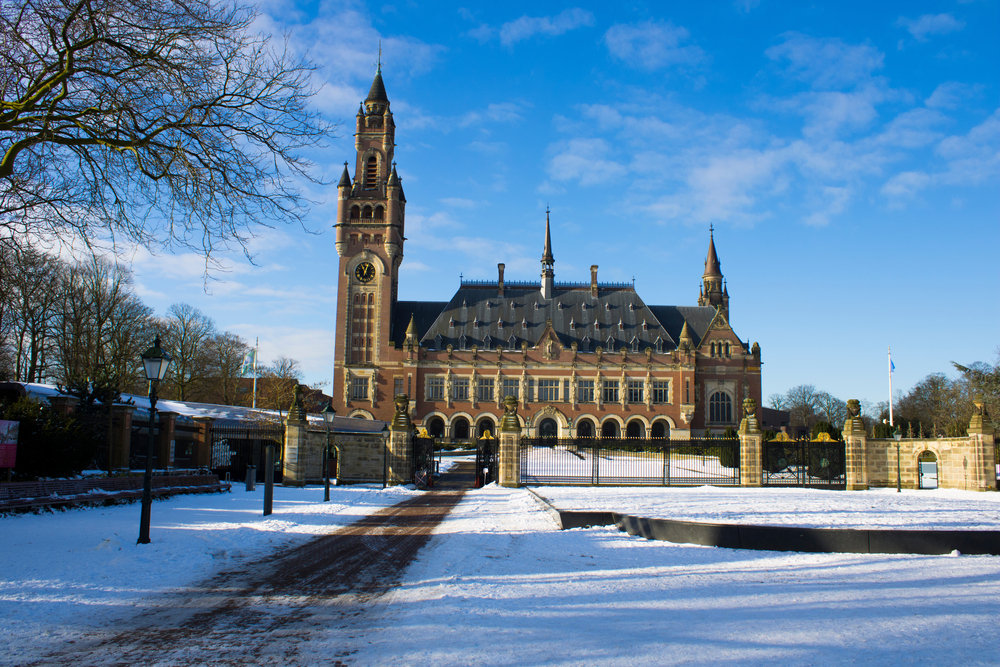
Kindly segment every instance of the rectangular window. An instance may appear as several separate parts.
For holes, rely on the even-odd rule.
[[[628,380],[628,399],[629,403],[642,403],[644,400],[643,396],[644,392],[644,380]]]
[[[469,398],[469,379],[465,378],[455,378],[453,381],[452,399],[458,401],[467,401]]]
[[[512,396],[516,399],[519,399],[519,387],[520,381],[516,378],[504,378],[502,387],[503,391],[503,399],[507,396]]]
[[[652,385],[653,397],[653,402],[665,404],[670,402],[669,389],[669,381],[653,381]]]
[[[594,380],[578,380],[577,400],[581,403],[591,403],[595,402],[594,389]]]
[[[538,384],[538,402],[555,402],[559,400],[559,387],[560,383],[558,379],[539,379]]]
[[[615,403],[619,401],[619,380],[605,380],[603,387],[603,402],[608,403]]]
[[[494,378],[484,378],[480,377],[478,381],[477,390],[477,400],[485,402],[492,402],[494,399]]]
[[[404,379],[401,377],[394,377],[394,397],[404,393]]]
[[[368,377],[356,377],[352,379],[352,399],[359,400],[363,400],[368,398]]]
[[[534,379],[529,377],[527,380],[527,387],[526,391],[527,395],[526,398],[527,402],[534,402],[535,398],[535,383]]]
[[[569,402],[570,398],[570,379],[564,379],[563,386],[563,391],[562,400],[565,402]]]
[[[427,400],[431,401],[444,399],[444,378],[427,378],[426,383],[426,392]]]

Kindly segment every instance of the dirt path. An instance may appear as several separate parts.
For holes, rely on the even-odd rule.
[[[387,592],[398,582],[406,568],[429,539],[433,530],[462,498],[465,490],[446,483],[443,489],[427,493],[382,510],[327,536],[318,537],[292,550],[227,571],[199,585],[153,601],[153,608],[140,614],[130,626],[114,628],[32,664],[37,665],[61,664],[114,666],[259,665],[350,664],[348,648],[363,631],[367,603]],[[321,630],[326,648],[320,653],[308,643]]]

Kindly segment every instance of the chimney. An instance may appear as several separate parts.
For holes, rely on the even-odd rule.
[[[593,265],[590,267],[591,275],[591,296],[595,298],[598,296],[597,277],[598,265]]]
[[[498,263],[498,296],[503,298],[504,294],[504,277],[505,263]]]

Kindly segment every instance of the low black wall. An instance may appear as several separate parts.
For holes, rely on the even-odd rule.
[[[583,512],[559,511],[562,529],[596,526],[614,525],[628,534],[655,540],[739,549],[825,553],[871,553],[940,555],[956,551],[971,555],[1000,555],[1000,531],[900,530],[832,529],[704,523],[649,518],[606,512]]]

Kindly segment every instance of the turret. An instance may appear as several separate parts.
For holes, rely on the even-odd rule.
[[[721,309],[727,320],[729,315],[728,310],[729,297],[714,243],[714,228],[710,225],[710,241],[698,301],[698,306],[712,306]]]

